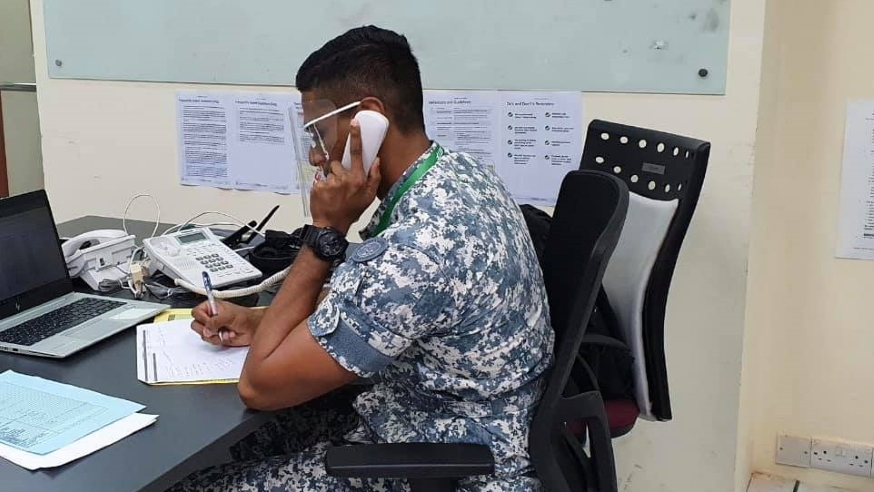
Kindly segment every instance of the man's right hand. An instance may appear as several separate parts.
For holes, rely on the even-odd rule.
[[[248,346],[251,342],[258,324],[263,314],[263,310],[250,309],[231,303],[223,301],[215,301],[218,313],[214,316],[210,316],[210,309],[208,303],[204,302],[195,307],[192,311],[194,319],[191,324],[191,328],[200,335],[203,340],[214,345],[237,346]]]

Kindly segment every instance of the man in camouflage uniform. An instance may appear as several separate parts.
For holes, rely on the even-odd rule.
[[[358,108],[379,111],[390,120],[390,128],[373,168],[366,174],[360,155],[360,131],[349,115],[333,129],[341,136],[323,152],[314,144],[311,163],[331,170],[327,177],[315,185],[310,200],[314,227],[335,229],[345,234],[376,196],[383,200],[362,235],[364,243],[333,273],[328,294],[319,300],[319,288],[329,274],[324,245],[314,242],[303,249],[272,306],[263,314],[222,303],[217,316],[209,318],[205,306],[196,307],[193,328],[209,342],[252,346],[239,385],[242,398],[250,407],[268,410],[297,407],[279,414],[277,421],[234,448],[238,462],[198,472],[176,486],[175,491],[371,491],[409,490],[405,481],[347,479],[327,476],[323,460],[327,446],[401,442],[459,442],[489,445],[497,463],[493,475],[462,479],[460,491],[540,491],[527,450],[528,432],[552,357],[553,337],[541,272],[521,212],[495,174],[468,155],[443,148],[425,136],[419,68],[404,37],[371,26],[346,32],[309,57],[298,74],[297,84],[306,102],[329,98],[337,108],[359,100]],[[358,393],[352,419],[325,401],[348,392]],[[328,161],[341,157],[347,134],[351,134],[353,162],[350,170]],[[378,383],[361,391],[346,385],[358,377],[376,376]]]

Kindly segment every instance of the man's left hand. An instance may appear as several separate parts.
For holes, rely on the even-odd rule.
[[[362,149],[360,127],[357,121],[353,120],[350,126],[350,146],[351,168],[347,170],[337,161],[331,162],[331,172],[326,179],[314,183],[310,198],[310,203],[313,225],[320,227],[331,227],[345,233],[360,217],[375,199],[381,177],[378,157],[374,162],[368,173],[365,172],[362,157]]]

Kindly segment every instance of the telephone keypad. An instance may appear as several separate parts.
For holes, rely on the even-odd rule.
[[[223,255],[216,253],[209,253],[209,251],[197,250],[192,253],[199,255],[194,258],[203,265],[206,269],[212,273],[217,273],[232,269],[233,265],[224,258]]]

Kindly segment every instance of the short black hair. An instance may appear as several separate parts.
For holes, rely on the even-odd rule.
[[[406,134],[418,131],[424,131],[423,92],[419,65],[405,36],[371,25],[352,29],[328,42],[305,60],[297,72],[295,85],[300,92],[318,90],[330,98],[338,107],[368,97],[377,97],[384,103],[397,129]]]

